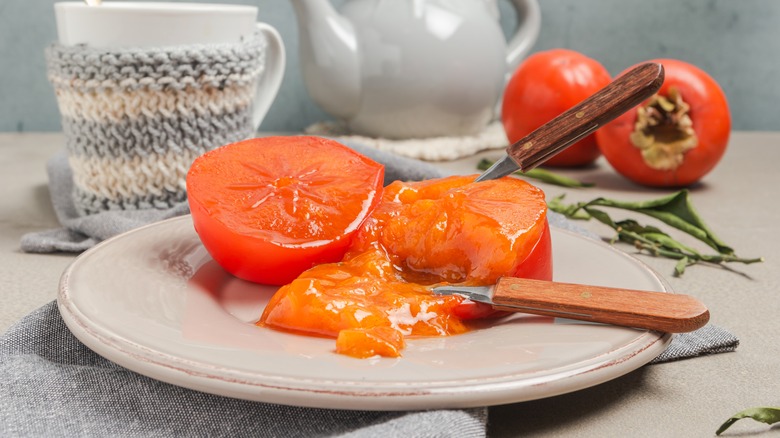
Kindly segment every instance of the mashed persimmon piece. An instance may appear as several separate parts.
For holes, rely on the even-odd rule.
[[[442,336],[465,332],[466,328],[462,320],[450,317],[454,307],[463,300],[459,297],[442,297],[431,294],[427,286],[404,281],[382,251],[375,249],[360,254],[344,262],[320,265],[305,272],[291,283],[280,288],[268,304],[261,320],[264,325],[285,330],[332,337],[337,337],[342,330],[353,329],[370,329],[376,327],[386,327],[394,329],[405,335]]]
[[[467,332],[469,313],[463,308],[469,302],[458,296],[435,296],[430,290],[431,286],[445,284],[478,285],[494,284],[500,276],[521,274],[529,278],[548,279],[552,277],[551,252],[546,215],[547,209],[543,192],[529,183],[513,178],[473,183],[475,176],[461,176],[409,183],[395,182],[386,187],[381,201],[362,226],[341,262],[318,265],[304,272],[295,280],[279,289],[267,306],[258,324],[278,329],[339,338],[337,352],[360,358],[373,355],[396,356],[403,348],[404,336],[446,336]]]
[[[338,353],[360,358],[364,358],[377,355],[387,357],[396,357],[400,356],[400,351],[404,346],[404,342],[403,335],[398,331],[390,327],[382,326],[377,326],[366,329],[346,329],[340,331],[336,341],[336,352]]]

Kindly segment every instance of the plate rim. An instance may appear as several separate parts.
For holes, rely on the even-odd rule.
[[[109,328],[94,323],[72,300],[69,280],[73,273],[94,254],[117,240],[174,222],[191,222],[191,215],[183,215],[148,224],[106,239],[78,256],[66,269],[61,276],[57,298],[57,306],[68,329],[86,346],[108,360],[152,379],[211,394],[242,399],[307,407],[367,410],[395,410],[457,408],[504,404],[538,399],[580,390],[614,379],[645,365],[663,351],[671,341],[672,334],[644,330],[630,342],[601,354],[555,368],[542,375],[527,377],[540,372],[518,372],[488,379],[484,378],[445,380],[427,384],[416,382],[381,382],[360,380],[331,382],[314,379],[308,380],[287,376],[276,376],[218,367],[145,346],[134,341],[112,335]],[[586,242],[600,246],[638,266],[660,284],[664,292],[674,293],[667,280],[640,260],[605,243],[551,224],[552,233],[563,233]],[[575,377],[582,379],[576,386],[566,385]]]

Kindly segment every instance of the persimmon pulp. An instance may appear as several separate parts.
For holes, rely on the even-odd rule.
[[[286,136],[257,138],[226,145],[206,153],[195,160],[187,175],[188,200],[195,228],[206,249],[223,268],[237,277],[254,282],[279,285],[288,283],[307,269],[318,264],[340,261],[361,225],[380,200],[384,178],[384,166],[333,140],[308,136]]]
[[[392,357],[400,355],[406,336],[445,336],[459,334],[469,330],[468,320],[488,316],[491,308],[476,304],[459,296],[438,296],[431,293],[431,287],[444,284],[473,285],[493,285],[501,276],[514,275],[550,280],[552,276],[550,235],[546,217],[547,208],[542,191],[528,183],[511,177],[474,183],[475,176],[461,176],[417,182],[395,182],[384,188],[382,200],[361,227],[341,261],[315,266],[278,290],[266,307],[258,324],[276,329],[337,338],[337,352],[357,357],[377,355]]]

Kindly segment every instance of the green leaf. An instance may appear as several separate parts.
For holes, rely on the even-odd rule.
[[[577,220],[590,220],[591,216],[577,204],[570,205],[566,205],[562,202],[565,196],[564,193],[548,201],[548,208],[565,216],[570,219]]]
[[[756,407],[741,411],[734,415],[723,423],[716,432],[716,435],[720,435],[725,431],[733,424],[737,421],[744,418],[751,418],[756,421],[762,422],[770,425],[776,423],[780,422],[780,408],[776,407]]]
[[[649,240],[659,245],[666,247],[667,249],[679,251],[681,253],[687,253],[696,255],[700,255],[696,250],[682,243],[677,241],[667,234],[661,232],[655,233],[651,233],[650,232],[641,234]]]
[[[572,188],[593,187],[593,183],[582,182],[547,170],[542,168],[537,168],[524,172],[514,172],[518,175],[534,179],[551,184],[564,187]],[[480,170],[487,170],[494,162],[487,159],[482,159],[476,167]]]
[[[637,212],[655,218],[700,240],[717,251],[721,254],[733,254],[734,250],[717,237],[707,226],[697,213],[689,199],[689,192],[683,189],[671,195],[647,201],[631,202],[616,201],[603,198],[597,198],[588,204],[617,208]]]
[[[618,227],[613,221],[608,215],[607,213],[602,211],[598,209],[588,207],[583,209],[588,213],[588,215],[597,220],[615,229]]]
[[[638,233],[642,234],[647,233],[663,233],[659,228],[652,226],[648,226],[639,224],[636,220],[632,219],[625,219],[616,223],[616,225],[624,229],[632,231]]]

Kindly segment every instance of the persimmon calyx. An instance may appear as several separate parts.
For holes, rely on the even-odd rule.
[[[693,128],[693,123],[689,114],[690,106],[685,102],[677,89],[672,86],[667,97],[656,93],[645,105],[638,107],[635,129],[630,136],[631,143],[641,150],[642,157],[648,166],[657,170],[674,170],[684,162],[685,153],[696,147],[699,141]]]

